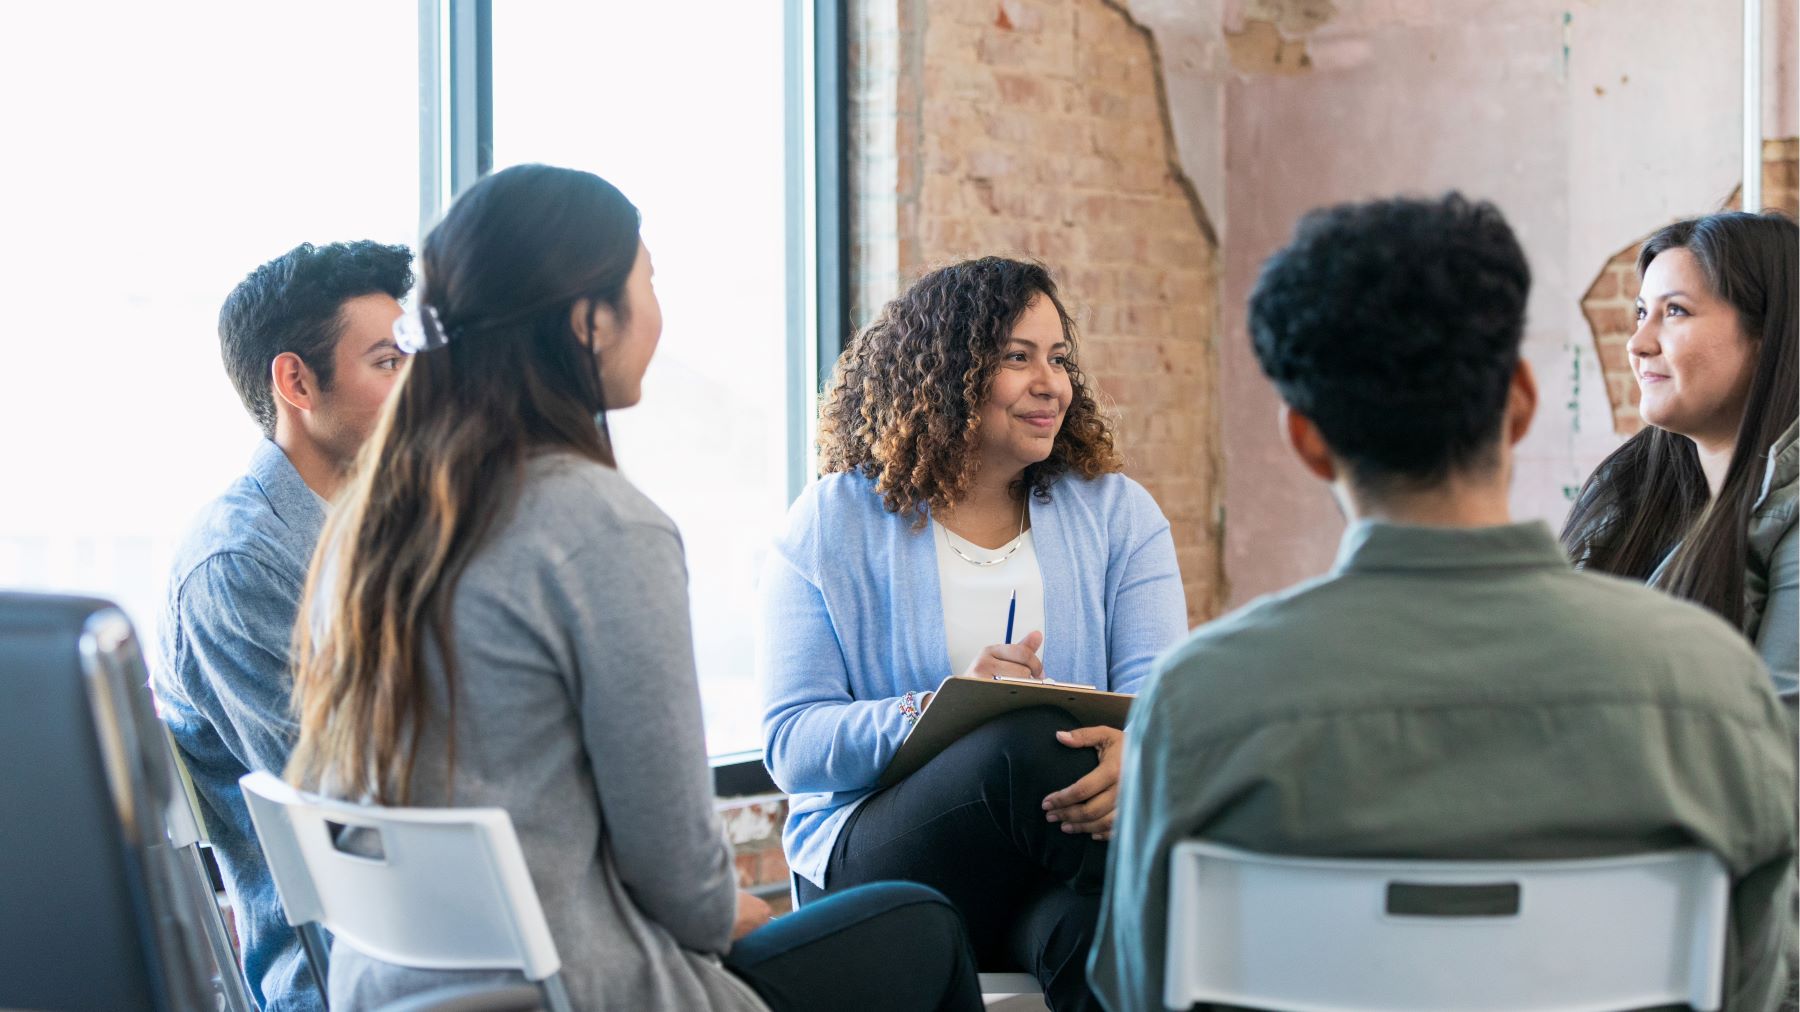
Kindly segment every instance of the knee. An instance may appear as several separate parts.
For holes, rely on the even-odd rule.
[[[1056,737],[1057,731],[1074,730],[1079,723],[1063,710],[1052,707],[1035,707],[1007,714],[987,723],[967,737],[983,757],[984,780],[990,783],[1000,780],[1028,791],[1046,794],[1067,786],[1093,770],[1099,761],[1093,749],[1065,746]]]
[[[1058,731],[1071,730],[1080,725],[1066,711],[1050,706],[1036,706],[1010,712],[995,718],[971,732],[968,737],[981,740],[991,750],[1012,750],[1033,751],[1043,749],[1045,744],[1057,745],[1055,735]]]
[[[895,927],[899,936],[915,940],[938,939],[945,943],[947,955],[953,955],[966,945],[966,928],[960,913],[954,904],[938,890],[919,883],[907,881],[883,881],[860,886],[855,890],[871,909],[879,911],[887,922]]]
[[[955,908],[941,892],[929,886],[916,882],[897,880],[888,880],[856,886],[853,891],[862,898],[862,903],[870,910],[883,912],[903,909],[917,906],[929,911],[937,907],[955,914]]]
[[[1079,726],[1074,717],[1064,710],[1054,706],[1040,705],[1012,711],[1002,715],[982,726],[981,730],[1006,735],[1024,735],[1033,736],[1051,734],[1058,730],[1072,729]]]
[[[831,925],[834,931],[862,922],[941,923],[946,912],[952,918],[959,917],[953,904],[938,890],[919,883],[903,880],[883,880],[816,894],[803,903],[804,910],[819,923]]]

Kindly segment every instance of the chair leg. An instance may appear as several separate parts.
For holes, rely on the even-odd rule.
[[[329,956],[322,929],[317,923],[306,923],[297,928],[311,975],[319,991],[322,1003],[329,1009],[329,992],[327,984],[329,971]]]
[[[1030,974],[1019,972],[988,972],[979,974],[981,993],[985,996],[1018,995],[1040,995],[1044,992],[1037,978]]]
[[[559,972],[552,974],[539,982],[548,1012],[574,1012],[574,1007]]]
[[[219,982],[228,1012],[256,1012],[257,1007],[250,997],[240,961],[226,928],[197,843],[181,848],[188,870],[187,880],[194,893],[193,901],[201,907],[202,927],[219,976]]]

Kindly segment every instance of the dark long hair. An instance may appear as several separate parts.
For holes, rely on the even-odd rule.
[[[1671,593],[1706,606],[1741,628],[1743,622],[1748,521],[1758,495],[1770,448],[1800,415],[1800,373],[1797,368],[1796,278],[1800,232],[1792,220],[1777,213],[1726,212],[1678,222],[1653,233],[1640,251],[1637,264],[1640,278],[1658,254],[1681,247],[1692,253],[1712,291],[1735,308],[1743,335],[1758,343],[1756,361],[1732,458],[1716,496],[1711,496],[1692,440],[1649,425],[1604,460],[1582,488],[1561,537],[1575,564],[1638,580],[1647,580],[1667,556],[1669,563],[1658,583]]]
[[[288,776],[309,787],[328,779],[335,794],[406,804],[428,703],[427,640],[435,649],[447,681],[450,728],[455,729],[456,670],[450,614],[457,582],[491,526],[516,500],[526,460],[547,449],[564,451],[611,466],[614,455],[598,416],[605,408],[599,363],[570,324],[574,305],[583,298],[625,315],[624,290],[639,251],[639,213],[616,188],[592,173],[528,164],[487,176],[461,196],[424,243],[422,303],[437,313],[448,345],[414,355],[388,402],[320,541],[296,629],[294,705],[301,725]],[[453,729],[447,766],[455,764]]]

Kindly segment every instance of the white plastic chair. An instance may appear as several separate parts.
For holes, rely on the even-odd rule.
[[[1702,1012],[1720,1008],[1729,885],[1725,868],[1714,855],[1697,849],[1583,860],[1500,862],[1314,859],[1262,855],[1200,842],[1184,842],[1172,850],[1164,1003],[1175,1010],[1206,1002],[1302,1012],[1486,1012],[1613,1010],[1682,1003]]]
[[[508,814],[501,808],[385,808],[334,801],[302,793],[268,772],[254,772],[239,781],[289,924],[301,929],[314,970],[324,978],[326,957],[317,932],[320,925],[354,948],[375,959],[411,968],[445,970],[514,969],[539,986],[550,1012],[571,1012],[572,1006],[560,973],[560,961]],[[379,842],[379,857],[347,852],[337,845],[339,827],[373,832]]]

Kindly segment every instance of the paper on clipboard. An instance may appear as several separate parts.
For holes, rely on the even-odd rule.
[[[1012,711],[1037,706],[1051,706],[1065,710],[1083,726],[1110,726],[1123,730],[1134,696],[1075,684],[1019,679],[959,676],[947,679],[935,693],[929,705],[882,773],[876,787],[889,787],[919,769],[949,745],[988,721]]]

